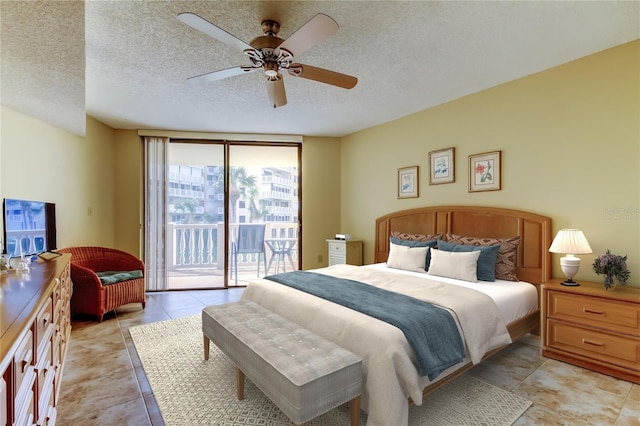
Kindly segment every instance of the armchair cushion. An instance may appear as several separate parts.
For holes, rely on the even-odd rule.
[[[142,278],[143,275],[141,270],[136,270],[132,271],[111,271],[97,272],[98,277],[103,285],[113,284],[119,282],[133,279],[138,278]]]

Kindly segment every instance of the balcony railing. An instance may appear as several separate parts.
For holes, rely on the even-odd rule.
[[[204,224],[177,224],[169,223],[166,228],[167,232],[168,268],[169,272],[188,269],[215,269],[220,270],[224,269],[224,227],[224,223]],[[275,238],[296,238],[298,225],[294,223],[266,223],[265,232],[265,239]],[[258,260],[258,254],[243,254],[238,257],[238,266],[257,266]],[[233,241],[234,237],[237,233],[238,224],[231,224],[228,229],[231,234],[229,241]],[[267,264],[269,264],[272,253],[266,248],[265,255]],[[297,265],[297,247],[292,254]]]

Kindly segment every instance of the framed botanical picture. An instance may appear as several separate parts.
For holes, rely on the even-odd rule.
[[[418,197],[419,192],[418,166],[407,167],[398,169],[398,198],[414,198]]]
[[[441,149],[443,150],[432,151],[428,153],[430,166],[429,185],[434,185],[438,184],[451,183],[455,181],[454,156],[455,152],[455,148]]]
[[[496,151],[479,154],[469,155],[469,192],[492,191],[501,189],[501,151]]]

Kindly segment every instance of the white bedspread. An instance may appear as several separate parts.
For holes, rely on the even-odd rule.
[[[256,302],[279,314],[359,355],[363,360],[364,377],[362,400],[362,407],[368,414],[367,426],[395,426],[406,425],[408,421],[408,397],[417,405],[422,405],[422,392],[429,382],[428,378],[419,376],[415,363],[414,353],[401,330],[384,322],[328,301],[269,280],[260,279],[250,283],[241,298]],[[484,294],[468,288],[461,288],[430,279],[347,265],[330,266],[312,271],[367,283],[452,309],[464,336],[467,351],[473,361],[478,362],[487,351],[511,342],[504,320],[492,299]],[[447,369],[440,377],[444,377],[467,362]]]
[[[484,293],[493,299],[507,324],[520,319],[538,310],[539,306],[538,299],[538,292],[535,286],[530,283],[522,281],[517,282],[501,280],[497,280],[492,282],[480,281],[473,283],[450,278],[429,276],[425,273],[421,273],[389,268],[383,263],[367,265],[363,267],[382,271],[386,271],[404,275],[408,275],[425,279],[436,279],[442,282],[474,289]]]

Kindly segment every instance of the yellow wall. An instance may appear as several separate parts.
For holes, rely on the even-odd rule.
[[[331,238],[341,231],[340,226],[340,140],[335,138],[305,137],[303,142],[302,157],[302,196],[303,216],[302,220],[303,238],[303,269],[310,269],[327,266],[328,262],[327,255],[328,249],[326,239]]]
[[[583,255],[578,279],[602,280],[590,270],[595,257],[610,249],[615,253],[629,256],[630,284],[640,287],[640,172],[640,41],[636,41],[391,122],[342,138],[341,229],[365,240],[365,262],[373,262],[374,226],[375,218],[393,211],[420,206],[456,204],[497,206],[536,212],[553,218],[554,232],[562,228],[581,228],[594,251],[593,255]],[[495,150],[502,150],[502,191],[468,193],[468,155]],[[428,186],[428,151],[455,147],[456,183]],[[420,165],[420,197],[415,199],[397,199],[396,180],[398,167]],[[559,256],[553,255],[554,276],[562,276],[558,266]]]
[[[93,245],[114,247],[142,257],[143,192],[142,187],[143,164],[140,138],[135,130],[114,130],[88,116],[86,137],[81,137],[2,106],[0,158],[0,196],[45,201],[56,203],[58,248],[76,245]],[[340,231],[340,162],[340,140],[335,138],[304,138],[302,158],[304,172],[303,183],[303,268],[308,269],[326,266],[326,239]]]
[[[143,164],[141,140],[136,131],[128,130],[117,130],[115,134],[115,156],[116,160],[115,167],[115,206],[114,219],[115,243],[118,248],[143,258],[143,211],[144,206],[143,197]]]
[[[374,218],[392,211],[419,206],[450,204],[489,205],[526,210],[550,216],[554,221],[554,231],[571,226],[583,229],[595,253],[584,256],[578,279],[601,280],[589,270],[594,258],[608,248],[618,254],[628,254],[632,285],[640,286],[640,82],[640,41],[636,41],[391,122],[338,139],[305,137],[303,143],[303,268],[308,269],[326,265],[326,239],[341,231],[364,239],[365,262],[373,262]],[[0,196],[51,201],[57,204],[58,247],[87,244],[117,247],[140,256],[142,158],[136,131],[114,130],[87,116],[87,137],[77,136],[2,106],[0,137]],[[494,150],[503,150],[503,179],[501,192],[467,193],[467,156]],[[448,147],[456,147],[456,183],[428,186],[427,152]],[[397,200],[396,196],[397,168],[420,165],[420,198]],[[559,277],[558,257],[554,255],[554,274]]]
[[[0,148],[2,153],[0,166],[0,196],[5,197],[52,202],[56,204],[57,246],[61,247],[84,244],[114,246],[114,187],[115,153],[113,147],[114,130],[89,117],[87,119],[87,136],[83,138],[5,107],[1,107],[2,121]]]
[[[305,137],[303,142],[302,157],[303,180],[302,185],[303,219],[302,246],[303,269],[309,269],[327,266],[327,246],[325,239],[332,237],[336,232],[340,232],[340,161],[340,140],[335,138],[327,138]],[[118,130],[116,134],[116,181],[115,221],[116,245],[122,249],[142,256],[143,192],[142,188],[143,162],[139,135],[134,131]]]

